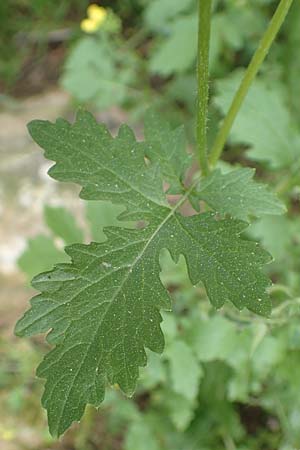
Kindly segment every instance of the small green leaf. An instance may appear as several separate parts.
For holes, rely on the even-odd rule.
[[[250,216],[254,216],[259,217],[263,215],[278,215],[283,214],[286,210],[284,205],[265,185],[257,183],[252,179],[255,173],[254,169],[245,168],[235,170],[223,175],[220,170],[216,170],[209,176],[203,180],[199,187],[198,194],[199,198],[207,202],[208,205],[216,211],[224,214],[226,213],[238,218],[245,220]]]
[[[169,362],[170,368],[170,375],[172,383],[172,387],[175,392],[182,395],[192,402],[197,396],[200,378],[203,374],[203,371],[190,347],[183,341],[177,339],[170,344],[166,350],[166,356]]]
[[[134,78],[134,62],[127,51],[125,56],[112,42],[108,37],[103,35],[101,39],[93,37],[86,37],[80,40],[73,48],[66,62],[63,75],[61,81],[63,88],[70,92],[79,102],[92,102],[97,108],[102,110],[111,106],[120,104],[128,97],[128,89]]]
[[[145,19],[146,23],[151,29],[155,30],[164,29],[169,22],[190,8],[194,0],[154,0],[150,2],[145,11]]]
[[[162,358],[158,354],[151,352],[147,352],[148,363],[146,367],[141,369],[140,378],[143,388],[148,390],[153,389],[157,386],[166,382],[166,370],[164,362]]]
[[[227,357],[231,354],[236,345],[237,335],[237,331],[235,325],[231,322],[220,316],[216,316],[200,322],[196,332],[194,334],[191,344],[200,361],[206,362],[220,359],[226,361]]]
[[[197,49],[197,18],[195,14],[180,18],[169,26],[170,34],[158,47],[151,56],[150,63],[150,69],[153,73],[157,73],[165,76],[169,76],[173,73],[181,73],[190,68],[196,59]]]
[[[248,230],[251,237],[262,242],[262,244],[273,256],[277,260],[283,261],[287,256],[289,250],[292,246],[293,241],[299,234],[299,226],[296,227],[292,220],[285,216],[282,217],[278,216],[267,216],[258,220],[251,225]]]
[[[144,416],[135,421],[136,422],[131,423],[127,432],[125,442],[124,449],[127,450],[139,449],[140,450],[161,450],[161,447],[153,432],[153,431],[146,421],[147,417]]]
[[[273,369],[284,356],[285,348],[285,344],[284,340],[278,337],[270,336],[266,336],[262,341],[256,350],[253,355],[253,359],[252,363],[254,372],[256,376],[262,379]]]
[[[66,244],[70,244],[83,241],[83,233],[76,223],[74,216],[66,209],[63,207],[57,207],[45,206],[44,211],[45,222],[51,230],[55,236],[60,237]]]
[[[43,235],[40,235],[28,240],[27,247],[18,260],[18,265],[20,268],[28,277],[30,279],[38,273],[44,271],[51,270],[56,263],[69,261],[68,257],[63,251],[58,249],[51,238]]]
[[[86,201],[86,216],[90,224],[91,230],[92,239],[98,242],[102,242],[106,240],[106,236],[103,229],[107,226],[120,226],[132,228],[133,226],[133,222],[129,222],[119,221],[118,218],[124,210],[122,206],[113,204],[107,201]]]
[[[185,430],[191,422],[193,418],[195,406],[193,402],[192,402],[184,396],[170,390],[165,391],[165,404],[168,414],[176,428],[181,432]]]

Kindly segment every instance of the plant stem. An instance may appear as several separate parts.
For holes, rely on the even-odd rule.
[[[271,21],[245,73],[239,88],[235,95],[229,110],[226,116],[215,140],[209,159],[212,166],[215,166],[220,157],[229,134],[236,117],[247,94],[251,85],[261,66],[290,8],[293,0],[281,0]]]
[[[234,442],[232,438],[229,433],[225,430],[222,430],[221,432],[221,436],[226,450],[236,450],[236,447]]]
[[[202,173],[205,177],[209,172],[207,149],[207,117],[208,107],[209,85],[209,47],[210,39],[211,17],[211,10],[212,0],[198,0],[199,21],[198,22],[198,61],[197,65],[198,83],[197,114],[197,138],[199,161]]]

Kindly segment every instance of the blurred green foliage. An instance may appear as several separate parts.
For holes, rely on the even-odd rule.
[[[34,49],[35,53],[43,54],[47,45],[47,33],[52,30],[56,30],[63,27],[74,26],[85,13],[86,8],[88,4],[88,0],[44,0],[5,0],[0,2],[0,83],[9,91],[20,76],[23,65]],[[33,41],[30,39],[34,37]]]

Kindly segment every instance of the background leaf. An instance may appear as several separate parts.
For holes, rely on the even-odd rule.
[[[50,270],[56,263],[69,261],[68,257],[63,251],[58,249],[55,245],[53,241],[49,236],[39,235],[34,238],[28,240],[27,247],[18,260],[18,264],[21,269],[28,277],[30,279],[38,273],[43,271]]]
[[[194,15],[184,17],[171,24],[169,28],[169,35],[159,47],[155,50],[151,56],[150,65],[150,70],[155,73],[168,76],[175,72],[182,72],[190,68],[195,61],[197,44],[197,17]]]
[[[247,154],[248,157],[256,161],[267,162],[272,169],[283,167],[288,167],[298,160],[300,141],[300,136],[292,121],[289,109],[286,103],[284,93],[280,85],[275,89],[262,79],[257,79],[254,83],[250,90],[238,116],[233,126],[231,136],[231,142],[238,144],[245,144],[251,147]],[[232,76],[217,82],[218,93],[215,100],[216,104],[221,110],[224,115],[227,112],[241,77],[240,71],[236,71]]]
[[[44,209],[44,213],[45,221],[49,228],[55,236],[60,237],[66,244],[70,244],[83,241],[83,232],[78,226],[72,214],[66,209],[62,207],[53,207],[46,205]]]
[[[133,71],[134,63],[128,51],[124,60],[120,56],[120,49],[114,46],[111,39],[103,35],[101,39],[93,37],[86,37],[78,42],[72,50],[66,62],[63,76],[61,80],[62,86],[74,96],[79,102],[87,102],[91,101],[100,109],[104,109],[116,104],[120,104],[127,98],[129,86],[131,86],[134,78],[134,73]]]
[[[200,379],[203,373],[190,347],[182,341],[178,340],[174,340],[171,345],[169,345],[166,351],[166,356],[169,362],[173,390],[187,398],[189,401],[195,400],[198,392],[198,387]]]

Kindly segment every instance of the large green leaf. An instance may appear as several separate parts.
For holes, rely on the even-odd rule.
[[[244,307],[261,314],[269,314],[271,306],[266,290],[270,280],[261,272],[261,266],[269,261],[269,255],[255,243],[239,238],[248,224],[234,219],[220,219],[211,212],[187,217],[180,214],[179,209],[189,195],[188,190],[174,207],[169,206],[162,188],[163,180],[159,167],[153,162],[145,163],[145,143],[137,143],[131,129],[122,125],[116,139],[87,112],[80,111],[73,126],[61,118],[54,124],[47,121],[34,121],[28,126],[32,137],[45,151],[46,157],[57,162],[48,173],[57,180],[79,183],[82,187],[81,197],[86,199],[109,200],[127,208],[118,219],[143,221],[144,226],[134,229],[109,227],[104,230],[108,241],[88,245],[78,244],[67,247],[66,252],[72,259],[71,264],[59,264],[50,272],[42,274],[34,279],[33,286],[42,292],[32,300],[32,307],[17,324],[16,334],[26,336],[49,331],[48,341],[55,345],[40,365],[36,374],[47,380],[42,403],[48,411],[50,431],[54,435],[60,435],[74,421],[80,419],[88,402],[98,407],[104,396],[106,382],[119,385],[126,394],[132,395],[137,382],[139,367],[146,364],[145,347],[159,353],[163,351],[164,341],[160,327],[161,317],[158,309],[171,309],[170,297],[160,280],[159,254],[162,249],[167,248],[175,262],[184,254],[192,284],[203,282],[211,302],[219,309],[228,299],[240,309]]]

